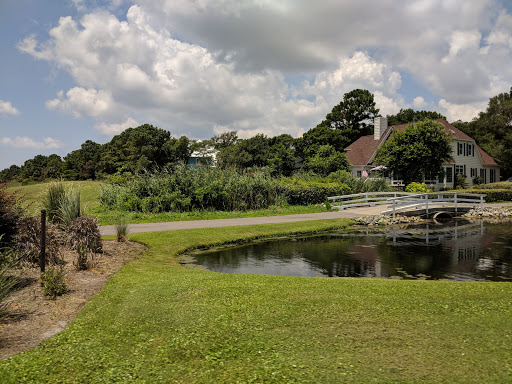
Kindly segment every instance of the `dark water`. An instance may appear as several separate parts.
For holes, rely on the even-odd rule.
[[[351,233],[338,233],[294,239],[284,239],[216,250],[195,255],[195,263],[217,272],[301,276],[375,277],[382,278],[474,280],[512,281],[512,223],[488,224],[463,221],[446,224],[425,224],[404,229],[367,229],[359,230],[351,229]]]

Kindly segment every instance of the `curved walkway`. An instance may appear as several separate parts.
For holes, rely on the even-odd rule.
[[[341,211],[322,212],[318,213],[257,217],[244,218],[222,219],[182,221],[152,223],[132,224],[129,227],[129,233],[168,231],[187,229],[212,228],[218,227],[245,226],[263,224],[272,224],[303,221],[307,221],[327,219],[352,218],[379,215],[383,209],[382,205],[381,206],[365,207],[349,209]],[[100,226],[100,231],[101,235],[116,235],[115,225]],[[502,204],[483,204],[487,207],[512,207],[512,203],[504,203]]]

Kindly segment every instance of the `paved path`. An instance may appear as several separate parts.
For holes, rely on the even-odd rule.
[[[158,231],[168,231],[184,229],[210,228],[219,227],[242,226],[265,224],[271,224],[315,220],[345,218],[353,218],[357,217],[379,215],[382,210],[382,206],[358,208],[348,210],[305,214],[242,218],[201,220],[167,222],[153,223],[133,224],[129,226],[129,233],[153,232]],[[112,235],[116,234],[115,225],[100,226],[100,231],[101,235]]]
[[[244,218],[222,219],[203,220],[181,221],[153,223],[133,224],[129,226],[129,233],[168,231],[184,229],[191,229],[238,226],[243,226],[263,224],[270,224],[318,220],[327,219],[350,218],[379,215],[384,208],[383,206],[377,206],[373,207],[364,207],[349,209],[341,211],[322,212],[318,213],[288,215]],[[100,231],[101,235],[116,235],[115,225],[100,226]],[[511,207],[512,203],[505,203],[503,204],[483,204],[489,207]]]

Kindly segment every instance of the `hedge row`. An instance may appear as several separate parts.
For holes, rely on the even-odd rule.
[[[470,188],[473,190],[474,189],[483,189],[487,190],[491,189],[510,190],[512,190],[512,183],[508,182],[498,182],[496,183],[476,185]]]
[[[465,193],[484,194],[486,195],[485,200],[487,202],[512,201],[512,189],[480,189],[473,188],[462,191]]]

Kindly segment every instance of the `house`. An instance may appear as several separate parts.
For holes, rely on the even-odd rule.
[[[466,175],[466,183],[471,186],[475,183],[475,179],[480,179],[482,183],[492,183],[500,180],[500,167],[492,157],[479,147],[473,139],[443,119],[435,120],[441,124],[452,139],[452,160],[443,164],[443,172],[437,179],[433,180],[426,179],[422,181],[436,189],[447,188],[451,189],[455,187],[456,174]],[[357,177],[376,176],[374,158],[379,147],[396,131],[403,131],[409,124],[404,124],[392,126],[387,126],[387,118],[377,117],[374,123],[374,134],[361,137],[345,149],[351,168],[352,174]],[[388,174],[390,181],[393,185],[402,185],[401,180],[394,179],[392,174]]]

